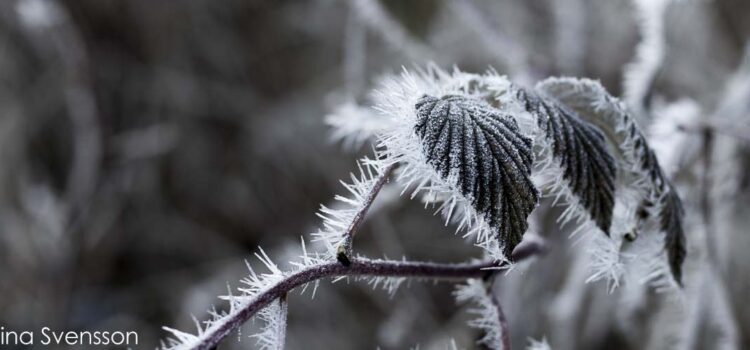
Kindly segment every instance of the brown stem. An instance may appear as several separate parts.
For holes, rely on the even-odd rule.
[[[510,336],[508,322],[501,305],[499,301],[496,296],[492,295],[490,297],[493,303],[497,310],[498,314],[498,319],[501,329],[501,350],[511,350]]]
[[[219,342],[246,322],[262,309],[272,302],[297,287],[327,277],[345,276],[356,277],[360,276],[385,277],[399,277],[450,280],[462,280],[470,278],[483,278],[489,273],[488,268],[498,267],[494,262],[485,262],[469,264],[442,264],[423,262],[377,261],[355,258],[350,261],[349,267],[337,262],[330,262],[312,266],[293,273],[264,291],[255,296],[237,312],[229,316],[227,320],[215,329],[207,329],[200,341],[188,349],[193,350],[208,350],[217,346]]]
[[[345,237],[337,252],[337,260],[347,267],[351,262],[349,258],[352,254],[353,236],[362,224],[369,209],[389,177],[397,165],[396,162],[385,167],[376,181],[371,190],[367,195],[362,206],[353,219],[350,225],[344,233]]]
[[[498,323],[500,327],[500,340],[499,349],[504,350],[511,350],[510,333],[507,319],[505,315],[502,307],[500,302],[496,296],[493,292],[493,287],[498,274],[495,272],[490,275],[486,283],[486,293],[490,299],[493,305],[496,309],[498,317]]]

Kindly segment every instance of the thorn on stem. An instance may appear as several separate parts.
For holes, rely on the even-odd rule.
[[[343,240],[337,249],[337,253],[336,257],[339,262],[343,265],[347,267],[351,265],[351,262],[349,258],[352,252],[352,234],[348,234]]]
[[[337,254],[337,261],[339,262],[343,265],[347,267],[351,265],[351,261],[350,260],[345,252],[340,250]]]
[[[629,242],[633,242],[637,239],[638,233],[636,230],[632,230],[634,231],[627,232],[624,236],[625,240],[626,240]]]

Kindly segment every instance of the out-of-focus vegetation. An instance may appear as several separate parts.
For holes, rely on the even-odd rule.
[[[37,329],[43,326],[69,330],[122,329],[139,331],[142,348],[155,347],[165,324],[186,327],[226,290],[225,285],[245,273],[244,260],[262,242],[277,258],[319,223],[314,211],[340,190],[339,179],[347,177],[358,157],[332,141],[323,117],[344,100],[364,101],[366,90],[381,74],[432,61],[447,68],[454,64],[468,71],[484,71],[491,66],[527,86],[550,75],[569,75],[599,79],[615,96],[623,93],[623,76],[641,38],[636,5],[628,0],[438,1],[357,0],[283,1],[12,0],[0,3],[0,323],[8,329]],[[676,150],[672,144],[659,145],[657,155],[666,158],[689,213],[685,222],[689,245],[684,297],[678,299],[627,285],[610,294],[605,284],[585,284],[567,228],[560,231],[555,223],[558,209],[539,214],[537,231],[547,239],[552,250],[519,272],[501,277],[501,293],[516,348],[545,335],[554,349],[660,349],[687,344],[695,349],[750,348],[750,309],[743,299],[750,287],[748,215],[750,167],[746,129],[750,131],[750,73],[742,60],[750,34],[750,3],[738,0],[680,1],[667,4],[663,25],[664,54],[643,101],[647,114],[643,127],[654,140],[680,134],[694,141]],[[290,296],[288,349],[299,349],[426,348],[441,348],[453,337],[461,347],[471,347],[480,334],[464,326],[469,315],[457,311],[449,285],[413,284],[391,298],[364,285],[342,283],[322,287],[313,303],[306,297]],[[375,213],[358,236],[358,248],[370,255],[459,262],[479,253],[414,201],[402,200]],[[702,133],[679,129],[703,123],[716,124],[709,189],[705,190]],[[226,349],[253,348],[253,339],[221,344]],[[711,209],[709,225],[704,221],[705,208]],[[713,243],[717,257],[707,253]]]

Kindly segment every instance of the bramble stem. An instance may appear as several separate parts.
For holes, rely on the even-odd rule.
[[[360,258],[355,258],[350,261],[349,267],[337,262],[328,262],[302,269],[290,275],[264,291],[255,296],[240,309],[227,317],[227,321],[223,323],[215,329],[207,329],[200,340],[189,350],[208,350],[217,346],[219,342],[246,322],[267,305],[299,286],[328,277],[346,276],[353,277],[363,276],[382,277],[399,277],[450,280],[462,280],[470,278],[482,278],[493,271],[487,269],[499,267],[495,262],[485,262],[469,264],[442,264],[423,262],[382,261],[369,260]]]
[[[485,282],[485,293],[490,299],[497,312],[498,320],[497,320],[500,327],[500,344],[498,345],[498,349],[505,350],[511,350],[510,333],[506,316],[499,300],[493,291],[493,287],[498,275],[495,270],[491,275],[488,276]]]
[[[491,293],[490,297],[494,306],[497,310],[498,316],[498,320],[501,330],[501,350],[511,350],[511,346],[509,328],[507,319],[505,315],[502,307],[499,301],[495,295]]]
[[[286,333],[287,325],[288,310],[287,295],[288,294],[284,293],[276,300],[279,305],[279,317],[281,318],[278,322],[279,328],[275,330],[277,334],[275,338],[280,342],[276,345],[276,349],[281,350],[285,348]]]
[[[337,252],[337,260],[344,265],[347,266],[351,263],[349,257],[352,253],[353,236],[362,224],[369,209],[389,177],[397,165],[396,162],[385,167],[364,200],[362,207],[353,219],[350,225],[344,233],[345,237]]]

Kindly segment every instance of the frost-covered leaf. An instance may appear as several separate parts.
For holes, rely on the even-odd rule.
[[[669,187],[669,192],[665,195],[663,204],[659,216],[661,229],[665,234],[665,246],[671,271],[675,280],[680,284],[682,280],[682,274],[681,267],[686,255],[686,238],[682,226],[682,218],[684,215],[684,210],[681,201],[672,184],[670,182]]]
[[[653,150],[649,146],[646,138],[634,119],[628,112],[623,103],[608,93],[598,82],[586,79],[564,78],[550,78],[538,84],[537,88],[552,96],[572,109],[589,122],[594,123],[605,132],[616,149],[621,168],[636,179],[635,185],[643,192],[642,202],[652,209],[659,221],[659,228],[665,235],[664,243],[670,269],[675,280],[681,284],[681,267],[686,255],[686,241],[681,221],[684,214],[681,201],[671,182],[666,178]]]
[[[551,98],[543,97],[525,89],[517,89],[517,98],[523,103],[525,109],[535,117],[540,128],[545,132],[546,136],[552,143],[554,157],[558,159],[564,171],[564,177],[568,182],[571,190],[579,199],[599,228],[608,234],[611,225],[614,205],[616,168],[615,161],[608,151],[605,136],[596,126],[582,119],[571,109]]]
[[[495,231],[504,249],[505,256],[510,256],[513,249],[520,241],[528,226],[526,219],[538,203],[538,193],[530,178],[533,159],[532,140],[521,133],[514,118],[501,113],[483,100],[454,95],[450,95],[439,98],[425,95],[415,105],[417,117],[415,131],[420,138],[427,161],[439,175],[470,201],[475,210],[481,213]]]

